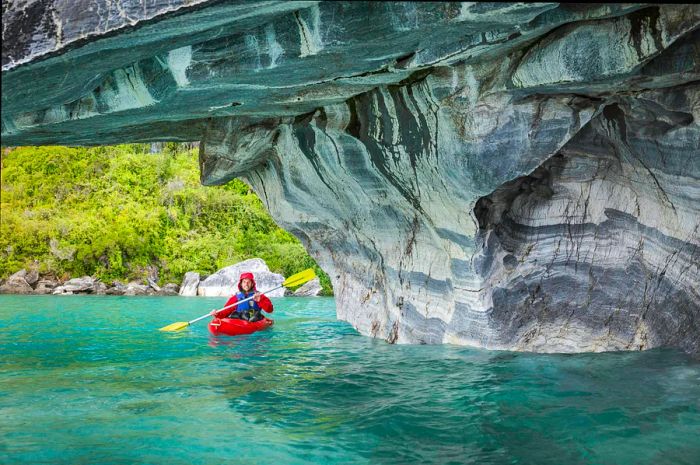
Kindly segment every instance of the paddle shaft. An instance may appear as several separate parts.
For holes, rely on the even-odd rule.
[[[224,307],[220,309],[216,310],[218,312],[238,305],[239,304],[253,299],[256,296],[252,296]],[[211,316],[211,312],[208,313],[188,322],[188,326],[207,317]],[[280,288],[284,287],[283,283],[282,285],[276,287],[268,290],[262,293],[262,294],[271,292]]]

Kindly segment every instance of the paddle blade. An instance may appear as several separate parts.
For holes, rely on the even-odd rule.
[[[175,331],[179,331],[186,328],[189,324],[188,322],[177,322],[166,326],[159,329],[161,331],[167,331],[171,332]]]
[[[283,287],[294,287],[303,284],[308,281],[312,279],[316,276],[314,270],[310,268],[289,277],[283,282]]]

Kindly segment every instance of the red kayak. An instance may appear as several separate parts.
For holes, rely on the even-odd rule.
[[[269,328],[274,324],[273,320],[267,318],[254,322],[250,322],[240,319],[220,318],[214,318],[209,324],[209,331],[214,335],[229,335],[233,336],[238,335],[249,334]]]

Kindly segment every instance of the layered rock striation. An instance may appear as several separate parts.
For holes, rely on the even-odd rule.
[[[694,5],[297,2],[202,2],[196,4],[156,3],[148,8],[125,8],[120,21],[106,25],[111,9],[92,19],[59,9],[58,3],[41,3],[43,18],[53,18],[55,27],[32,23],[15,38],[20,9],[12,6],[3,11],[3,49],[2,144],[95,144],[130,141],[199,140],[203,183],[218,184],[240,176],[256,190],[278,223],[297,236],[333,279],[339,318],[349,321],[362,333],[401,343],[453,343],[500,349],[567,352],[674,347],[700,353],[700,123],[700,8]]]

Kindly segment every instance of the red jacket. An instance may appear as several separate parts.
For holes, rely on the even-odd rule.
[[[269,298],[262,294],[261,294],[259,302],[257,302],[258,306],[264,311],[268,313],[273,313],[273,305]],[[237,311],[237,306],[234,306],[215,313],[215,318],[225,318]],[[229,298],[224,307],[231,305],[237,302],[238,300],[235,294]]]

